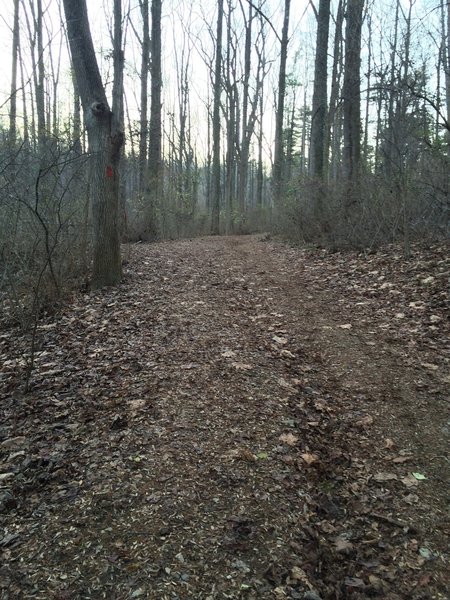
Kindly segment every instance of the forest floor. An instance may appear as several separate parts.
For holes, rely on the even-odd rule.
[[[78,296],[57,315],[44,317],[37,330],[38,350],[29,393],[22,391],[28,339],[6,321],[0,331],[0,595],[2,599],[244,599],[449,598],[448,448],[450,427],[447,398],[450,385],[448,342],[448,245],[415,245],[408,261],[394,245],[370,255],[293,248],[260,236],[209,238],[125,247],[127,261],[124,281],[116,288]]]

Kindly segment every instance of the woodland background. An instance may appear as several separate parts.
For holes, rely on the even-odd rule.
[[[119,242],[159,240],[208,234],[276,231],[297,242],[316,244],[332,248],[353,247],[370,250],[385,242],[402,240],[406,257],[411,239],[444,236],[448,229],[450,126],[450,9],[446,0],[322,0],[315,2],[221,0],[207,6],[195,0],[115,0],[91,10],[84,35],[93,38],[92,53],[79,71],[72,46],[72,64],[69,59],[71,13],[86,10],[85,2],[62,3],[39,0],[13,0],[3,11],[3,74],[0,135],[0,291],[23,322],[74,284],[90,279],[93,287],[116,282],[121,276]],[[108,124],[101,149],[92,135],[92,102],[103,101]],[[95,86],[88,75],[98,67]]]
[[[5,599],[166,598],[326,599],[403,598],[422,600],[448,598],[448,387],[448,231],[450,139],[450,8],[447,0],[216,0],[112,0],[94,4],[85,0],[0,0],[0,411],[0,595]]]

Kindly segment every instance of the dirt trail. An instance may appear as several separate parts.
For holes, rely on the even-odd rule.
[[[364,289],[364,276],[355,283],[355,270],[345,273],[335,259],[290,248],[253,236],[200,239],[131,247],[124,284],[115,289],[79,297],[57,319],[47,318],[39,330],[41,347],[31,395],[19,393],[20,359],[10,359],[2,370],[2,472],[10,474],[0,482],[1,549],[0,588],[3,598],[207,599],[264,598],[447,598],[448,522],[444,517],[448,468],[445,396],[448,361],[443,346],[425,335],[417,346],[418,328],[390,330],[372,292],[355,300],[355,288]],[[8,329],[1,338],[3,356],[14,332]],[[444,321],[439,306],[432,306],[433,318]],[[16,337],[18,350],[24,341]]]

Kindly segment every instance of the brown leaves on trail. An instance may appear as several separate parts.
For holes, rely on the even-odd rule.
[[[325,252],[314,255],[314,271],[308,269],[303,272],[303,278],[307,280],[311,289],[324,288],[331,290],[338,303],[337,316],[347,313],[352,315],[352,320],[336,325],[341,329],[357,330],[362,326],[370,326],[374,333],[379,333],[401,344],[406,357],[417,364],[415,353],[420,352],[422,366],[428,371],[435,371],[437,379],[445,378],[446,362],[442,354],[436,351],[449,333],[446,315],[448,308],[448,276],[450,265],[448,244],[436,243],[431,245],[417,244],[413,246],[411,259],[405,260],[394,246],[381,249],[369,255],[344,252],[330,255]]]
[[[134,246],[124,282],[117,288],[78,296],[56,316],[45,315],[38,327],[36,362],[31,394],[23,395],[19,383],[26,367],[26,337],[8,325],[0,333],[0,517],[0,550],[2,562],[0,594],[12,598],[40,594],[45,598],[112,597],[161,599],[170,594],[179,598],[318,599],[338,596],[352,599],[445,597],[444,576],[445,560],[441,455],[445,427],[440,408],[446,385],[444,273],[447,259],[444,246],[414,247],[411,261],[404,261],[394,246],[370,255],[296,249],[243,236]]]

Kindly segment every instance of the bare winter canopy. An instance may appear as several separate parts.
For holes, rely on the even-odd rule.
[[[103,9],[83,0],[63,0],[59,14],[56,5],[38,0],[14,0],[4,17],[3,33],[7,84],[2,99],[1,186],[0,220],[4,281],[19,271],[17,261],[34,262],[35,284],[49,295],[61,293],[64,282],[89,272],[93,287],[115,284],[121,279],[120,242],[135,240],[147,241],[206,233],[239,233],[275,229],[297,240],[339,246],[372,247],[385,241],[404,239],[406,252],[410,237],[445,233],[449,199],[450,97],[449,5],[443,0],[387,0],[371,3],[360,0],[318,0],[314,2],[283,0],[220,0],[207,6],[195,0],[139,0],[134,5],[126,0],[109,0]]]

